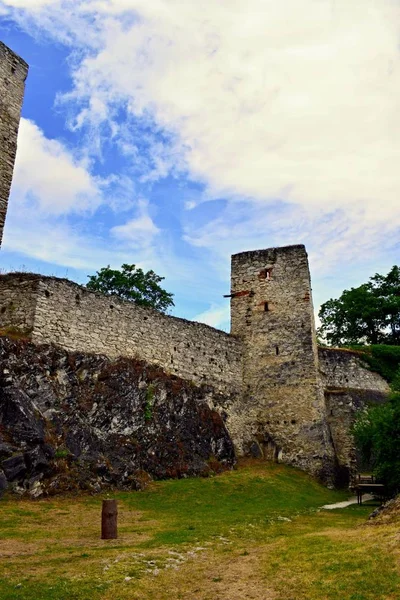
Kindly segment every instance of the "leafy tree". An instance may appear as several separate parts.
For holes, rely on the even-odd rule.
[[[355,349],[362,352],[361,356],[362,360],[368,364],[372,371],[379,373],[380,375],[390,383],[392,390],[400,392],[400,345],[382,345],[361,346],[353,347]]]
[[[394,266],[386,276],[378,274],[370,278],[369,282],[358,287],[343,291],[339,299],[331,299],[322,305],[319,312],[321,326],[318,331],[318,335],[329,344],[339,346],[359,344],[385,344],[400,345],[400,270],[399,266]]]
[[[393,495],[400,490],[400,392],[394,392],[386,404],[372,406],[360,414],[353,428],[353,434],[357,445],[363,456],[372,466],[375,476],[386,485],[389,493]]]
[[[173,298],[173,294],[166,292],[159,284],[164,278],[159,276],[152,270],[145,272],[134,265],[123,264],[120,271],[111,269],[109,265],[103,268],[94,275],[89,276],[89,281],[86,286],[89,289],[100,292],[107,295],[115,295],[125,300],[131,301],[139,305],[153,308],[161,312],[165,312],[169,307],[174,306]]]

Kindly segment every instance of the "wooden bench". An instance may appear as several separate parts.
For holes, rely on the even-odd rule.
[[[386,492],[386,488],[384,484],[376,483],[360,483],[355,486],[357,497],[357,501],[360,506],[362,503],[362,495],[368,492],[375,496],[378,496],[381,501],[385,500],[387,495]]]
[[[375,477],[373,474],[369,473],[358,473],[356,476],[356,482],[357,484],[376,483]]]

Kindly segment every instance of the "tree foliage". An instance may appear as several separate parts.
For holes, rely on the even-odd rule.
[[[339,299],[331,299],[322,305],[319,312],[321,326],[318,331],[319,336],[330,345],[341,346],[359,344],[381,344],[400,345],[400,270],[399,266],[393,266],[390,272],[385,276],[378,274],[371,277],[369,281],[356,288],[344,290]]]
[[[165,312],[169,307],[174,306],[173,298],[173,294],[166,292],[159,284],[164,278],[159,276],[152,270],[145,272],[134,265],[123,264],[120,270],[111,269],[109,265],[103,268],[94,275],[89,276],[89,281],[86,286],[89,289],[100,292],[107,295],[114,295],[142,306],[151,307],[161,312]]]
[[[372,345],[370,346],[359,346],[355,348],[362,351],[362,360],[368,364],[371,370],[378,373],[391,384],[392,390],[400,392],[400,346],[391,345]]]
[[[400,392],[394,392],[386,404],[371,406],[365,411],[360,414],[353,428],[353,434],[357,445],[366,461],[370,463],[376,477],[385,484],[390,494],[394,494],[400,491]]]

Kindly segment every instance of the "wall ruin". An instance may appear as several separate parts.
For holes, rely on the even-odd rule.
[[[212,385],[215,389],[231,396],[241,393],[242,351],[240,341],[225,333],[203,324],[165,315],[157,311],[94,292],[67,280],[30,274],[9,274],[0,276],[0,327],[10,327],[24,333],[35,343],[53,343],[68,350],[105,355],[112,358],[120,356],[133,357],[161,366],[165,371],[196,383]]]
[[[350,429],[356,413],[370,400],[383,401],[390,388],[380,376],[366,368],[356,353],[316,347],[308,263],[304,246],[292,246],[286,248],[244,253],[232,257],[232,336],[203,324],[165,315],[153,310],[91,291],[71,281],[27,273],[0,274],[0,333],[17,333],[37,343],[52,343],[68,350],[117,358],[121,356],[138,358],[194,383],[212,386],[213,391],[208,400],[211,409],[216,410],[223,416],[238,455],[251,454],[295,465],[327,481],[346,482],[355,468],[355,454]]]
[[[190,381],[211,386],[215,392],[209,396],[209,406],[223,415],[238,455],[251,454],[292,464],[328,481],[345,482],[354,470],[356,458],[350,428],[356,413],[370,400],[383,401],[390,389],[380,376],[366,368],[356,353],[316,347],[308,263],[304,245],[244,253],[232,257],[232,336],[203,324],[165,315],[153,310],[91,291],[71,281],[25,273],[0,274],[0,326],[2,333],[18,333],[37,343],[53,343],[68,350],[117,357],[134,357],[159,366],[169,373]]]
[[[318,360],[307,255],[304,246],[298,245],[237,254],[232,256],[231,287],[231,332],[243,340],[244,348],[243,384],[246,396],[247,438],[252,441],[252,451],[261,453],[266,457],[279,459],[304,469],[327,480],[331,477],[334,467],[334,455],[326,418],[324,397],[318,370]]]
[[[370,370],[367,364],[363,362],[361,354],[343,349],[319,348],[319,368],[324,389],[328,423],[331,433],[337,464],[338,483],[345,485],[349,483],[359,469],[357,453],[351,433],[351,429],[357,414],[371,403],[380,403],[385,401],[390,390],[388,383],[378,374]]]
[[[2,241],[3,231],[12,179],[17,147],[17,138],[25,85],[28,69],[28,65],[0,41],[0,246]]]

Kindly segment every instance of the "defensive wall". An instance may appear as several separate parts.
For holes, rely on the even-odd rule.
[[[380,403],[385,401],[390,390],[388,383],[378,374],[370,370],[367,364],[363,362],[362,354],[344,349],[319,348],[319,366],[321,378],[324,389],[327,420],[330,430],[336,458],[338,483],[346,484],[359,469],[359,459],[351,432],[351,428],[358,413],[372,403]]]
[[[135,357],[160,366],[166,371],[198,384],[209,384],[219,391],[232,396],[242,392],[242,350],[240,341],[226,333],[203,324],[165,315],[160,312],[91,291],[68,280],[29,274],[9,274],[0,276],[0,326],[18,330],[37,343],[53,343],[68,350],[105,355],[112,358],[120,356]]]
[[[232,256],[232,329],[235,335],[229,335],[206,325],[164,315],[154,310],[91,291],[71,281],[27,273],[0,274],[0,327],[3,333],[18,332],[36,343],[53,343],[68,350],[105,355],[112,358],[120,356],[135,357],[160,366],[167,372],[199,384],[211,385],[219,394],[210,394],[210,406],[222,414],[239,455],[246,454],[279,460],[299,467],[328,481],[336,480],[339,471],[343,483],[354,468],[355,454],[350,429],[356,412],[370,400],[385,398],[389,386],[380,376],[367,369],[358,354],[316,347],[307,257],[303,245],[241,254]]]
[[[26,77],[28,72],[28,65],[0,41],[0,246],[2,241],[3,231],[12,179],[17,147],[17,138]]]

